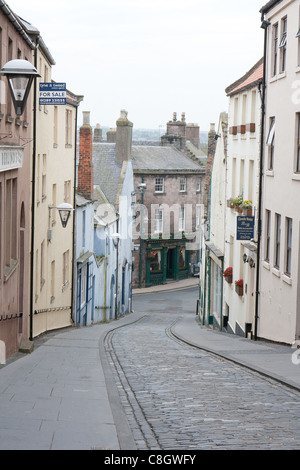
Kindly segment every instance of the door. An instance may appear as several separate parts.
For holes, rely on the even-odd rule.
[[[167,253],[167,278],[172,279],[176,278],[175,277],[175,254],[176,250],[173,248],[174,249],[169,249]]]

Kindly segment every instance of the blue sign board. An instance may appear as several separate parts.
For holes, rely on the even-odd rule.
[[[237,218],[237,240],[244,241],[250,240],[254,238],[254,235],[255,217],[239,216]]]
[[[66,105],[66,83],[40,83],[39,92],[39,105]]]

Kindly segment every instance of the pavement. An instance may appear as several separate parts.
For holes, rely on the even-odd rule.
[[[113,322],[81,328],[70,328],[57,332],[50,333],[35,341],[34,351],[29,355],[19,354],[10,359],[5,366],[0,366],[0,450],[136,450],[126,417],[119,400],[118,387],[113,378],[110,364],[104,349],[104,341],[107,334],[111,331],[137,321],[145,314],[134,312]],[[214,330],[201,325],[197,315],[185,315],[179,317],[172,327],[173,335],[192,346],[211,352],[288,386],[300,392],[300,363],[296,350],[288,346],[261,341],[254,341]],[[134,291],[134,295],[142,295],[173,290],[195,288],[199,281],[195,278],[188,280],[156,287]]]

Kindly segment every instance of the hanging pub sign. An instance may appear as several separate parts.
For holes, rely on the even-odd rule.
[[[57,83],[40,83],[39,90],[39,105],[66,105],[66,83]]]
[[[237,219],[237,240],[242,241],[249,241],[254,238],[254,231],[255,219],[254,217],[242,216],[238,216]]]

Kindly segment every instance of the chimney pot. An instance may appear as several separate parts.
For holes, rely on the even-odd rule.
[[[83,125],[90,125],[90,111],[83,111]]]

